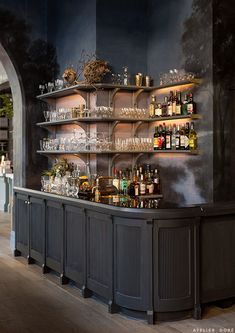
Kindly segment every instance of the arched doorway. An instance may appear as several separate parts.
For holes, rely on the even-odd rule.
[[[0,59],[8,77],[12,93],[14,113],[13,122],[13,157],[14,179],[14,186],[25,186],[26,180],[25,174],[26,166],[25,159],[26,153],[25,124],[25,102],[23,90],[20,78],[11,60],[6,51],[0,43]]]

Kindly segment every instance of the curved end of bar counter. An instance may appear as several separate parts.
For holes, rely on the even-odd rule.
[[[63,285],[70,280],[74,281],[81,290],[83,297],[89,297],[95,294],[107,302],[110,313],[121,312],[137,317],[145,318],[152,324],[159,320],[173,320],[192,316],[196,319],[201,319],[201,306],[206,303],[235,297],[235,204],[204,205],[196,207],[168,209],[144,209],[120,208],[77,199],[68,198],[23,188],[14,188],[14,218],[16,235],[15,256],[22,255],[28,258],[28,264],[36,262],[42,265],[43,274],[53,270],[60,274],[60,280]]]

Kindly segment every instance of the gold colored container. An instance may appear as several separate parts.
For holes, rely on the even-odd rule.
[[[150,76],[146,76],[145,79],[145,85],[146,87],[150,87],[151,85],[151,80]]]
[[[137,75],[136,73],[135,80],[136,86],[142,86],[143,78],[143,77],[142,73],[138,73]]]

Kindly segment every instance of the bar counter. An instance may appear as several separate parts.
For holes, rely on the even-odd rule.
[[[210,302],[229,299],[235,297],[235,203],[223,203],[174,208],[159,204],[157,208],[129,208],[60,196],[28,189],[15,187],[14,192],[14,218],[16,235],[15,256],[26,256],[29,264],[36,263],[41,265],[44,274],[52,270],[58,273],[62,284],[72,281],[81,289],[83,297],[97,296],[108,304],[109,313],[122,312],[135,317],[146,318],[149,323],[164,320],[181,319],[190,316],[200,320],[202,305]]]

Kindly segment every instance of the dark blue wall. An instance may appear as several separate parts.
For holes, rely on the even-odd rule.
[[[82,50],[86,50],[87,54],[94,54],[96,49],[96,0],[91,0],[87,1],[81,0],[70,0],[64,1],[48,0],[48,40],[56,46],[58,58],[62,74],[64,69],[69,66],[73,65],[76,70]]]
[[[97,0],[97,55],[101,58],[108,60],[113,67],[114,72],[122,72],[122,66],[128,66],[130,73],[135,74],[139,72],[147,73],[147,28],[148,24],[147,9],[148,2],[140,0],[121,0],[117,1],[101,0]]]
[[[149,0],[148,13],[148,43],[147,64],[148,72],[152,74],[154,78],[158,81],[160,73],[169,71],[171,69],[184,67],[183,60],[183,52],[181,44],[181,41],[184,29],[185,20],[192,14],[192,0],[179,0],[177,1],[173,0],[161,1]]]

